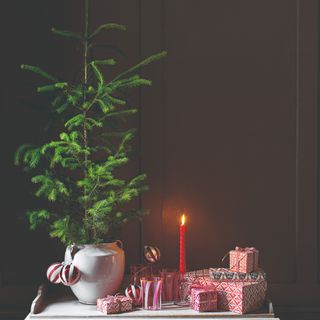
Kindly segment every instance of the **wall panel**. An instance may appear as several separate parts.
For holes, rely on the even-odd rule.
[[[152,211],[142,224],[135,223],[125,227],[124,236],[128,264],[141,261],[141,244],[154,244],[161,248],[163,265],[174,267],[178,266],[178,228],[181,211],[186,208],[188,215],[188,269],[221,265],[223,255],[235,245],[256,245],[261,251],[261,263],[269,274],[270,296],[277,305],[317,305],[319,293],[319,219],[317,209],[317,183],[318,163],[317,130],[318,125],[317,92],[318,1],[284,0],[107,0],[93,0],[91,14],[95,25],[105,21],[115,21],[128,24],[128,34],[112,33],[101,37],[101,42],[115,44],[123,49],[122,53],[95,49],[99,56],[114,54],[120,61],[116,68],[125,68],[143,57],[165,49],[169,51],[167,58],[142,71],[153,80],[153,87],[142,89],[129,99],[141,107],[140,115],[130,123],[139,127],[136,143],[141,155],[131,165],[129,172],[146,171],[149,177],[150,191],[142,196],[138,204]],[[82,7],[77,0],[48,2],[34,0],[27,3],[7,2],[0,15],[1,36],[6,45],[1,52],[2,62],[0,134],[2,149],[0,159],[2,218],[0,235],[2,256],[0,263],[0,306],[28,306],[38,285],[44,278],[43,271],[50,262],[62,256],[63,246],[48,238],[44,231],[30,233],[22,213],[33,204],[28,177],[12,165],[12,153],[23,139],[41,143],[48,135],[41,130],[48,116],[43,107],[48,101],[34,96],[31,85],[37,83],[38,78],[20,72],[19,65],[23,62],[39,65],[62,76],[77,77],[74,72],[80,61],[79,49],[50,35],[50,27],[54,25],[81,31]],[[25,268],[27,276],[19,271],[21,262],[27,261]]]
[[[178,232],[179,216],[184,208],[188,211],[188,269],[221,265],[221,259],[228,250],[236,245],[256,245],[261,251],[261,262],[269,276],[270,293],[277,304],[311,303],[313,294],[319,291],[316,280],[316,143],[316,53],[317,47],[316,2],[288,1],[198,1],[157,1],[157,7],[145,6],[145,16],[154,16],[162,4],[164,18],[157,23],[162,23],[164,47],[169,53],[163,68],[163,88],[158,86],[159,93],[152,97],[143,92],[143,116],[150,124],[142,121],[143,168],[151,172],[151,192],[143,197],[143,203],[152,207],[153,213],[144,223],[144,242],[161,243],[164,265],[178,266]],[[143,50],[148,51],[151,29],[142,36]],[[164,104],[161,112],[148,109],[160,104]],[[310,285],[312,294],[304,294]],[[162,235],[153,231],[161,227]]]

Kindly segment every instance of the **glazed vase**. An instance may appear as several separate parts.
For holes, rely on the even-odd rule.
[[[77,245],[67,246],[65,254],[65,262],[68,263],[72,262],[81,272],[80,280],[75,284],[70,286],[71,290],[80,302],[86,304],[96,304],[97,299],[109,295],[115,294],[119,288],[123,279],[125,266],[125,255],[123,250],[121,241],[117,241],[112,243],[92,244],[75,246]]]

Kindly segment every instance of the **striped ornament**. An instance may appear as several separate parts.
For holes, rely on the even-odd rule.
[[[137,285],[130,285],[126,288],[125,293],[126,297],[130,298],[135,306],[137,306],[141,305],[142,301],[141,292],[141,287]]]
[[[69,286],[73,285],[79,281],[81,275],[79,269],[71,263],[67,264],[63,264],[63,265],[60,271],[60,278],[63,285]]]
[[[52,264],[48,267],[46,275],[47,275],[47,279],[52,283],[55,284],[57,284],[61,283],[60,274],[60,272],[62,268],[62,263],[57,262]]]
[[[144,245],[144,257],[146,260],[147,261],[151,263],[156,263],[160,261],[160,250],[156,247],[146,245],[145,247]]]

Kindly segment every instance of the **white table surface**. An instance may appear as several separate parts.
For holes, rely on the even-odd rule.
[[[137,309],[131,312],[119,314],[105,315],[96,310],[96,305],[84,305],[73,299],[62,299],[59,301],[55,301],[48,304],[41,313],[35,314],[29,314],[24,320],[48,319],[46,320],[61,319],[74,319],[72,320],[88,319],[92,320],[106,318],[141,320],[154,319],[160,320],[163,319],[173,318],[177,320],[189,318],[190,319],[231,319],[240,320],[247,319],[264,320],[272,318],[272,319],[279,320],[278,318],[274,318],[274,314],[255,314],[241,315],[230,312],[210,312],[200,313],[185,307],[180,307],[173,305],[163,306],[163,309],[158,311],[146,311],[141,309]]]

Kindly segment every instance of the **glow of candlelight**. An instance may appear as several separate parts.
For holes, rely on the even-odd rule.
[[[181,217],[181,225],[185,225],[186,217],[185,219],[185,214],[183,213]]]

